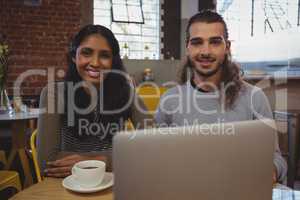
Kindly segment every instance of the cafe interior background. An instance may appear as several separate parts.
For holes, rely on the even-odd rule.
[[[138,85],[148,78],[155,83],[162,86],[167,82],[176,80],[178,70],[185,59],[185,30],[189,17],[203,9],[216,9],[224,18],[228,25],[230,38],[232,45],[233,58],[241,64],[244,79],[262,88],[268,96],[274,113],[283,113],[283,118],[288,125],[280,136],[280,145],[287,158],[292,152],[298,159],[299,129],[298,121],[300,92],[300,0],[0,0],[0,34],[6,37],[1,42],[8,46],[7,63],[7,69],[4,74],[6,78],[5,90],[11,102],[18,97],[29,108],[38,108],[39,94],[48,81],[62,80],[67,66],[66,53],[71,36],[84,25],[92,23],[104,25],[113,31],[120,44],[123,61],[129,73]],[[0,121],[0,148],[7,156],[12,146],[11,139],[11,124],[5,121]],[[34,172],[29,143],[30,136],[36,125],[36,120],[31,120],[26,131],[26,156],[30,159],[30,169]],[[13,94],[14,84],[21,74],[25,75],[20,88],[20,96],[15,98]],[[15,159],[12,164],[11,169],[19,172],[22,181],[25,181],[19,159]],[[293,161],[288,160],[290,166],[297,170],[297,159]],[[292,179],[295,183],[295,188],[299,187],[296,182],[300,179],[295,172]],[[149,72],[151,77],[144,77]],[[294,136],[291,143],[290,135]],[[1,98],[6,95],[1,92]],[[0,169],[5,166],[2,162]]]

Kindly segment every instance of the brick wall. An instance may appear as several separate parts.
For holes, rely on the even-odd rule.
[[[81,0],[42,0],[40,6],[30,6],[24,5],[24,0],[0,0],[0,32],[7,36],[8,44],[10,49],[9,66],[9,70],[7,84],[9,94],[12,95],[12,89],[16,79],[23,73],[35,69],[45,70],[43,74],[49,70],[54,72],[52,77],[56,79],[60,78],[58,71],[66,68],[66,55],[67,49],[71,36],[79,29],[82,22],[81,17],[81,8],[82,10]],[[21,86],[21,91],[22,95],[39,95],[41,89],[47,82],[47,76],[33,75],[25,79]]]

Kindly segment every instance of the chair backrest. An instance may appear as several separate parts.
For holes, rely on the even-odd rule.
[[[159,103],[161,95],[165,92],[166,92],[167,88],[163,87],[154,87],[149,85],[146,86],[138,87],[136,90],[139,96],[143,101],[148,110],[152,112],[156,111],[156,109]]]
[[[35,171],[38,183],[39,182],[43,181],[42,180],[41,174],[40,172],[40,168],[38,164],[37,156],[36,145],[36,138],[37,130],[38,129],[34,130],[31,136],[30,141],[30,146],[32,151],[32,155]]]
[[[294,187],[294,183],[296,179],[297,175],[297,164],[300,156],[299,153],[300,146],[299,144],[300,138],[299,134],[300,126],[300,115],[292,112],[274,111],[274,117],[276,122],[279,141],[279,145],[283,155],[287,160],[288,167],[287,178],[287,185],[292,188]]]
[[[16,189],[18,193],[22,189],[20,180],[18,172],[14,171],[12,171],[0,170],[0,191],[1,191],[7,188],[12,187]]]
[[[7,161],[5,153],[3,150],[0,150],[0,162],[2,162],[5,167],[7,165]]]
[[[125,126],[127,131],[135,130],[135,128],[131,120],[129,118],[126,122]]]

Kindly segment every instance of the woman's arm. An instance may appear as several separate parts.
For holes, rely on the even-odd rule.
[[[44,171],[44,172],[46,175],[47,176],[59,178],[65,177],[70,175],[71,174],[71,170],[74,164],[81,161],[88,160],[99,160],[103,161],[107,163],[107,158],[105,155],[101,155],[101,153],[93,155],[83,154],[74,153],[73,155],[71,152],[71,154],[63,156],[63,157],[57,160],[53,161],[47,163],[47,167]],[[108,169],[105,171],[109,171],[108,167],[105,167]]]

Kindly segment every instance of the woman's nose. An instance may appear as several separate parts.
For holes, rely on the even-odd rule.
[[[94,67],[99,67],[101,63],[100,64],[100,60],[97,55],[93,55],[91,59],[90,65]]]

